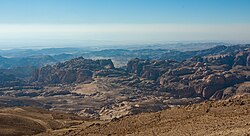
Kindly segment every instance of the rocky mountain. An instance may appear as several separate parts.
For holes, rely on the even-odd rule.
[[[1,57],[0,55],[0,68],[3,69],[7,69],[19,67],[40,67],[45,65],[46,64],[53,64],[57,62],[59,62],[52,57],[47,55],[45,56],[35,56],[23,57],[15,58],[11,58]]]
[[[92,76],[96,73],[97,75],[101,75],[101,70],[109,70],[115,69],[113,64],[111,60],[95,60],[85,59],[81,57],[68,61],[51,66],[52,65],[48,65],[39,69],[35,71],[31,80],[32,82],[36,82],[44,84],[58,84],[73,83],[88,82],[92,80]]]
[[[221,46],[205,50],[193,51],[190,56],[185,57],[180,61],[169,59],[144,59],[138,58],[132,59],[122,68],[118,68],[114,66],[113,60],[107,59],[87,59],[80,57],[63,62],[45,66],[37,69],[33,72],[31,79],[27,78],[19,78],[27,74],[20,72],[14,72],[3,70],[0,91],[0,105],[5,106],[17,106],[17,104],[27,105],[32,100],[29,106],[38,106],[54,111],[67,112],[96,119],[105,120],[110,120],[128,115],[136,114],[144,112],[152,112],[182,105],[186,105],[214,99],[226,99],[235,95],[249,93],[249,69],[250,51],[248,45],[238,45],[234,46]],[[127,52],[121,49],[121,52]]]
[[[176,51],[168,52],[162,55],[160,59],[166,60],[167,59],[175,60],[178,61],[182,61],[188,59],[189,59],[196,56],[200,57],[204,57],[204,56],[221,54],[232,53],[237,50],[241,50],[241,51],[247,48],[250,48],[250,45],[238,45],[230,46],[221,45],[211,48],[202,50],[188,51]]]
[[[215,43],[198,43],[196,44],[171,44],[171,46],[163,45],[142,46],[141,48],[136,48],[124,47],[120,49],[112,49],[108,48],[108,49],[103,48],[102,50],[98,49],[82,48],[56,48],[34,49],[20,49],[4,50],[0,50],[0,68],[10,68],[31,66],[40,67],[44,66],[48,64],[54,64],[60,62],[66,61],[74,58],[82,56],[89,59],[110,59],[114,62],[115,66],[121,67],[126,65],[127,61],[134,58],[146,59],[155,60],[164,60],[169,59],[176,60],[180,61],[191,57],[197,55],[206,55],[212,53],[216,54],[217,53],[225,51],[224,49],[229,50],[228,46],[216,46],[215,48]],[[230,50],[234,50],[232,45]],[[243,46],[249,46],[248,44]],[[207,49],[211,47],[213,49]],[[175,47],[175,45],[179,45]]]
[[[218,55],[214,55],[214,52],[206,56],[194,56],[193,58],[180,62],[168,60],[160,61],[151,60],[134,59],[128,62],[127,71],[143,78],[146,78],[154,81],[159,84],[160,91],[164,91],[169,92],[177,97],[183,98],[200,96],[207,99],[212,98],[221,99],[219,98],[227,97],[226,95],[231,96],[237,92],[232,91],[232,94],[223,94],[224,89],[228,93],[228,87],[237,88],[237,85],[246,82],[250,80],[250,68],[248,67],[249,63],[250,52],[249,48],[242,49],[240,46],[237,50],[230,51],[232,47],[222,47],[213,48],[224,52]],[[203,52],[211,52],[212,48],[207,51],[200,51]]]
[[[204,56],[211,55],[222,54],[226,52],[232,52],[239,49],[249,48],[250,45],[244,45],[228,46],[222,45],[220,46],[210,46],[213,47],[208,49],[200,48],[204,50],[196,50],[197,47],[190,51],[186,51],[170,49],[161,48],[137,49],[111,49],[97,50],[93,50],[82,48],[52,48],[37,50],[0,50],[0,64],[0,68],[5,69],[20,67],[42,67],[49,64],[55,64],[59,62],[63,62],[81,56],[88,59],[111,59],[116,67],[125,67],[128,61],[135,58],[154,60],[167,60],[169,59],[177,61],[182,61],[191,58],[195,56]]]

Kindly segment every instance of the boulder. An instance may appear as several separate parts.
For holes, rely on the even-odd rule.
[[[250,93],[250,82],[245,82],[241,84],[240,84],[236,91],[237,94]]]
[[[222,99],[227,99],[233,96],[233,94],[234,96],[236,92],[236,88],[234,87],[230,87],[226,88],[223,92]]]

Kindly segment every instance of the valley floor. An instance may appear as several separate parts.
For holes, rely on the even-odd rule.
[[[80,125],[65,129],[58,130],[40,134],[41,135],[58,135],[77,136],[81,135],[83,136],[87,135],[92,136],[112,135],[147,136],[191,136],[219,136],[217,135],[226,136],[250,136],[250,95],[239,95],[234,97],[227,100],[217,101],[209,101],[198,104],[182,107],[177,107],[158,112],[152,113],[145,113],[137,115],[128,116],[105,123],[101,122],[97,123],[93,123],[90,125]]]

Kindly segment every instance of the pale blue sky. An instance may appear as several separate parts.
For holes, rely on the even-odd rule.
[[[202,40],[207,41],[211,40],[226,41],[250,41],[250,0],[0,0],[0,41],[8,42],[19,41],[33,41],[57,40],[64,39],[72,41],[77,40],[82,40],[113,41],[141,43],[146,42],[183,41],[189,41]]]
[[[26,23],[47,24],[54,23],[58,24],[91,23],[131,23],[157,23],[155,24],[164,23],[206,23],[250,23],[250,0],[0,0],[0,23]]]

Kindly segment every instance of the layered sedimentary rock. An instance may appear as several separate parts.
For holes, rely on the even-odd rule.
[[[160,84],[159,90],[164,92],[168,92],[179,98],[200,96],[206,99],[212,98],[221,99],[219,98],[230,96],[236,92],[227,88],[231,87],[235,88],[239,84],[249,81],[250,73],[249,62],[250,50],[247,48],[244,49],[240,48],[233,50],[229,49],[221,54],[211,55],[201,57],[199,56],[195,56],[192,58],[181,62],[171,61],[154,61],[135,59],[128,62],[127,71],[136,74],[136,75],[150,80],[154,80],[156,84]],[[247,87],[244,92],[248,92]],[[222,91],[225,90],[225,93]]]
[[[95,60],[85,59],[81,57],[74,59],[67,61],[63,63],[59,63],[53,66],[49,65],[41,68],[35,71],[33,75],[32,82],[38,82],[44,84],[58,84],[77,83],[91,81],[92,79],[93,74],[97,71],[102,70],[114,69],[114,66],[111,60]]]

